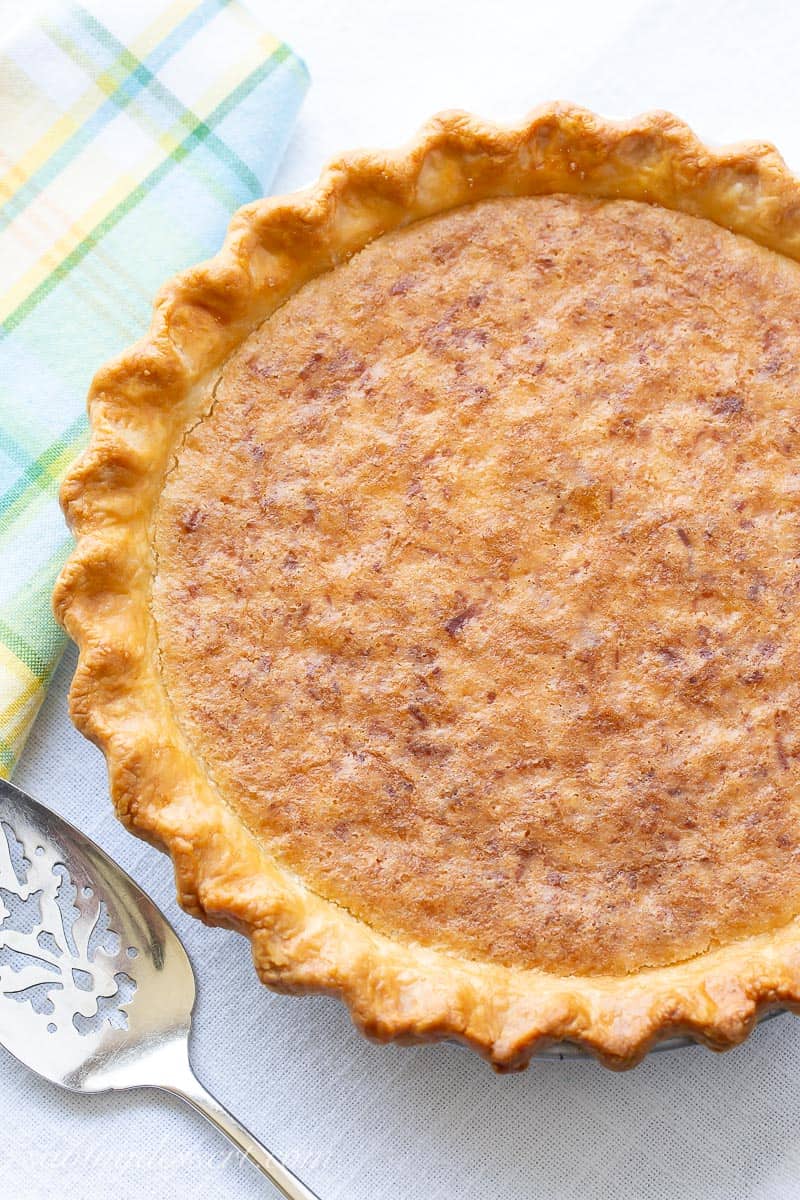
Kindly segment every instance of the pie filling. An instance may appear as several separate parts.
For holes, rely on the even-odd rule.
[[[155,535],[158,563],[153,600],[164,678],[179,722],[223,795],[259,839],[311,886],[380,930],[473,957],[580,974],[617,973],[674,961],[778,924],[800,911],[800,736],[794,716],[800,703],[800,266],[704,220],[636,202],[548,196],[484,201],[389,234],[301,290],[248,339],[224,368],[210,413],[186,438],[162,496]]]

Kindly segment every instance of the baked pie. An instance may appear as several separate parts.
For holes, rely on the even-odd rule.
[[[173,854],[181,904],[201,918],[249,934],[260,978],[275,989],[339,994],[364,1032],[379,1039],[460,1038],[504,1070],[522,1067],[542,1044],[569,1038],[618,1068],[634,1064],[657,1039],[682,1031],[718,1049],[742,1041],[764,1007],[800,1005],[800,184],[769,145],[711,151],[667,113],[615,124],[570,106],[553,105],[506,129],[454,112],[436,118],[405,151],[345,155],[309,191],[250,204],[236,215],[220,255],[165,286],[148,337],[98,373],[90,395],[92,442],[63,485],[63,505],[79,542],[57,585],[56,612],[82,651],[71,697],[75,723],[105,750],[116,809],[130,828]]]

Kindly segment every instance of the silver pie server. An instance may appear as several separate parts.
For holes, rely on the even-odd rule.
[[[0,779],[0,1043],[21,1062],[49,1081],[73,1091],[89,1093],[140,1087],[156,1087],[180,1096],[213,1124],[290,1200],[317,1200],[313,1193],[198,1082],[189,1063],[188,1042],[196,990],[193,969],[184,947],[165,917],[132,879],[84,834],[12,785]]]

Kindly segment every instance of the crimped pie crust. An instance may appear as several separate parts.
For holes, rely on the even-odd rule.
[[[286,990],[324,990],[344,996],[363,1031],[380,1039],[459,1037],[506,1070],[524,1066],[539,1043],[566,1038],[583,1043],[611,1066],[631,1066],[657,1037],[684,1030],[720,1048],[745,1038],[760,1006],[800,1002],[800,931],[795,831],[793,701],[790,642],[793,391],[797,363],[793,315],[800,254],[800,188],[772,147],[751,145],[712,153],[665,113],[618,125],[560,104],[537,111],[518,129],[502,129],[458,113],[436,118],[404,153],[350,155],[331,166],[313,190],[241,209],[218,258],[177,278],[161,292],[149,336],[97,375],[90,395],[93,441],[64,484],[63,503],[79,542],[56,587],[56,612],[82,650],[71,699],[74,720],[106,753],[117,812],[133,829],[173,854],[181,903],[207,921],[232,925],[251,936],[256,965],[264,982]],[[492,922],[458,924],[458,890],[445,936],[436,937],[436,918],[413,923],[420,888],[393,888],[394,909],[378,911],[375,892],[342,892],[342,872],[363,873],[364,860],[342,851],[338,882],[318,872],[284,820],[275,858],[233,795],[194,698],[202,705],[202,673],[192,672],[189,623],[174,619],[189,575],[173,567],[213,545],[213,518],[190,500],[195,481],[208,465],[215,420],[223,423],[248,364],[258,369],[258,327],[308,281],[322,308],[342,271],[323,276],[379,236],[424,255],[433,221],[392,235],[391,231],[453,209],[440,224],[469,246],[497,222],[550,220],[545,240],[605,223],[604,244],[618,221],[616,256],[624,256],[626,231],[663,242],[664,271],[681,281],[680,253],[706,242],[708,269],[684,254],[685,272],[718,309],[731,291],[749,304],[685,335],[711,344],[695,402],[722,430],[702,448],[710,481],[735,444],[741,453],[719,494],[763,457],[758,512],[746,509],[755,489],[741,482],[743,506],[702,522],[696,513],[661,504],[671,543],[658,554],[666,586],[716,598],[719,618],[730,614],[730,595],[707,577],[721,562],[729,579],[735,562],[747,615],[733,653],[720,645],[720,623],[697,622],[676,641],[672,624],[649,676],[667,697],[676,689],[707,726],[715,721],[705,701],[723,698],[750,727],[750,775],[738,736],[729,742],[736,787],[709,803],[726,832],[715,844],[709,823],[665,848],[664,797],[685,784],[673,761],[635,810],[651,813],[651,826],[633,835],[670,863],[705,862],[706,883],[697,890],[697,870],[669,897],[671,875],[661,867],[654,896],[678,923],[665,932],[659,911],[626,939],[624,909],[587,934],[578,909],[546,928],[520,928],[500,946]],[[562,446],[559,475],[569,486],[553,513],[576,541],[609,517],[604,472]],[[580,863],[580,839],[561,810],[557,822],[542,822],[539,841],[555,829],[553,845],[526,857],[520,875],[562,897]],[[497,596],[454,591],[437,629],[443,651],[484,631]],[[726,328],[753,345],[748,398],[720,385],[719,333]],[[661,403],[648,435],[684,460],[708,425],[682,415],[669,426]],[[635,763],[642,746],[626,746],[625,713],[594,707],[589,737],[617,737],[621,761]],[[634,398],[630,412],[611,414],[623,464],[644,423]],[[681,388],[676,349],[652,345],[674,369],[655,391],[660,402]],[[429,714],[411,698],[405,716],[437,755]],[[604,670],[601,650],[609,630],[582,628],[583,651]],[[712,781],[719,745],[691,778]],[[657,303],[653,280],[642,282],[642,311]],[[582,315],[591,334],[600,319],[592,306]],[[399,307],[412,302],[410,285],[394,293]],[[287,304],[279,320],[304,304],[305,291]],[[666,444],[674,427],[696,441]],[[370,250],[344,268],[355,279]],[[707,915],[718,906],[718,946]],[[298,368],[287,336],[287,374]],[[768,635],[784,619],[785,643]],[[648,529],[662,533],[654,508]],[[520,197],[492,208],[492,197]],[[777,511],[781,533],[770,543]],[[605,749],[606,775],[616,757]],[[763,865],[750,874],[748,854]],[[623,493],[629,468],[614,486]]]

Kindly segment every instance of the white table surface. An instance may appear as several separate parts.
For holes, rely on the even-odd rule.
[[[101,757],[68,724],[65,693],[75,660],[71,651],[64,660],[17,775],[19,784],[84,827],[136,877],[174,920],[193,957],[199,980],[193,1059],[205,1083],[318,1190],[322,1200],[656,1200],[800,1197],[800,1023],[785,1016],[760,1029],[745,1046],[719,1058],[700,1048],[652,1057],[636,1071],[618,1077],[590,1063],[537,1063],[524,1075],[497,1078],[478,1058],[453,1046],[406,1048],[372,1046],[355,1033],[342,1006],[328,999],[273,996],[254,980],[247,943],[229,932],[207,930],[177,910],[169,861],[125,833],[111,815]],[[430,114],[443,107],[464,106],[489,116],[514,119],[545,98],[571,98],[613,116],[653,107],[672,108],[709,140],[770,139],[800,169],[797,51],[800,40],[800,9],[780,0],[672,0],[657,4],[628,0],[495,3],[460,0],[250,0],[251,6],[307,60],[314,81],[276,187],[287,190],[315,176],[326,157],[348,146],[402,142]],[[0,1194],[14,1200],[50,1197],[190,1200],[262,1197],[269,1190],[200,1118],[171,1098],[147,1091],[88,1098],[69,1095],[41,1082],[0,1051]],[[0,29],[30,5],[0,0]]]

